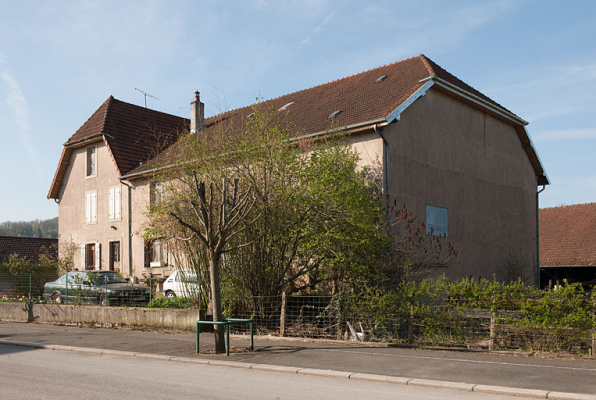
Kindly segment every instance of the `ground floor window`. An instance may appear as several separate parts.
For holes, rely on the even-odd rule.
[[[97,270],[101,269],[100,244],[98,243],[90,243],[85,245],[81,249],[81,263],[82,267],[86,270]]]
[[[109,253],[110,251],[109,257],[110,261],[109,268],[112,271],[120,272],[121,254],[120,245],[120,241],[114,241],[109,243]]]
[[[445,237],[449,236],[448,233],[448,209],[446,208],[429,205],[426,205],[426,233],[435,236],[441,236]]]
[[[163,267],[167,265],[167,246],[165,242],[161,240],[153,240],[147,242],[145,246],[145,267]]]

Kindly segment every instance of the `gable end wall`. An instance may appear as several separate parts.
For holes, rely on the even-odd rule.
[[[421,221],[425,220],[425,206],[429,204],[449,209],[449,240],[459,252],[456,263],[441,271],[454,279],[474,277],[490,278],[494,275],[502,279],[506,278],[503,266],[508,257],[525,258],[523,274],[529,283],[533,283],[536,255],[536,177],[533,169],[512,126],[435,90],[430,90],[406,110],[399,121],[384,128],[390,147],[391,168],[390,175],[391,193],[399,205],[405,204]]]

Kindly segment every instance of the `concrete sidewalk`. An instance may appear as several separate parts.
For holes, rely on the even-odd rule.
[[[249,345],[248,337],[231,337],[232,352],[231,356],[208,354],[213,347],[213,335],[201,333],[201,354],[195,354],[195,334],[181,334],[86,328],[19,323],[0,322],[0,343],[18,343],[22,346],[52,348],[63,350],[91,351],[106,354],[169,359],[173,361],[196,362],[248,368],[276,370],[283,372],[313,374],[343,378],[375,380],[403,384],[442,387],[451,389],[553,399],[596,399],[596,361],[588,360],[530,358],[468,352],[407,349],[375,346],[359,343],[283,340],[267,337],[255,337],[255,352],[244,351]]]

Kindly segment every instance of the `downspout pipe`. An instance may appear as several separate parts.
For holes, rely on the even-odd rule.
[[[539,221],[539,196],[545,189],[547,185],[542,185],[542,189],[538,190],[536,194],[536,242],[537,250],[536,254],[537,260],[537,268],[536,270],[537,276],[536,280],[537,284],[537,288],[540,289],[541,282],[540,277],[540,243],[539,236],[540,238],[539,229],[540,228]]]
[[[384,161],[384,188],[386,199],[386,203],[389,203],[390,183],[389,177],[390,171],[390,162],[389,164],[390,159],[389,144],[382,132],[382,128],[379,128],[377,124],[373,125],[373,129],[379,136],[383,142],[383,151],[385,160]]]
[[[131,213],[132,205],[132,199],[131,201],[133,187],[130,183],[126,183],[122,178],[119,178],[121,184],[122,184],[128,188],[127,214],[128,224],[128,230],[127,234],[128,238],[128,272],[129,278],[133,277],[133,266],[132,243],[132,217]]]

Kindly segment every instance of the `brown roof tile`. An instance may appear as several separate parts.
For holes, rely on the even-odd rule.
[[[161,149],[165,148],[175,141],[179,133],[188,129],[189,123],[188,119],[141,107],[118,100],[110,96],[76,132],[70,137],[66,143],[49,193],[47,198],[58,198],[59,189],[66,170],[72,149],[82,145],[91,140],[104,140],[113,159],[118,173],[123,175],[147,160]]]
[[[303,90],[281,96],[261,103],[260,106],[266,109],[272,108],[279,109],[289,103],[294,103],[288,108],[287,121],[290,126],[296,127],[304,135],[323,132],[331,127],[330,114],[335,111],[342,110],[333,120],[333,127],[345,127],[366,122],[383,120],[402,104],[421,87],[426,83],[425,79],[431,76],[436,76],[486,101],[496,107],[505,109],[491,99],[466,84],[423,55],[415,57],[373,69]],[[234,126],[243,126],[244,119],[253,111],[254,104],[205,119],[205,131],[222,120],[232,120]],[[131,175],[148,171],[160,165],[159,158],[131,171]],[[387,76],[382,81],[376,82],[381,76]]]
[[[574,205],[540,209],[539,213],[540,233],[540,264],[544,267],[569,266],[596,266],[596,203]]]
[[[320,85],[261,102],[259,107],[279,109],[289,103],[293,103],[284,114],[287,124],[305,135],[322,132],[332,127],[345,127],[383,121],[426,83],[429,77],[434,76],[506,112],[510,112],[488,97],[463,82],[423,55],[415,57],[373,69]],[[180,128],[187,129],[189,120],[125,103],[110,97],[67,142],[48,198],[57,198],[59,189],[70,154],[70,147],[103,136],[121,175],[135,175],[144,173],[163,164],[162,160],[168,152],[163,153],[139,166],[139,162],[146,162],[158,147],[155,132],[173,132]],[[255,104],[207,118],[201,134],[206,134],[222,121],[230,122],[237,127],[243,126],[247,117],[254,110]],[[538,176],[543,175],[542,167],[531,146],[526,149]],[[520,140],[530,141],[523,137],[525,131],[521,125]],[[342,111],[332,120],[328,117],[335,111]],[[177,136],[168,134],[167,145]],[[378,82],[381,76],[387,77]]]
[[[0,236],[0,262],[8,259],[13,254],[17,254],[22,257],[26,257],[29,261],[37,261],[40,255],[46,253],[56,258],[58,254],[58,240],[56,239],[22,237]]]

